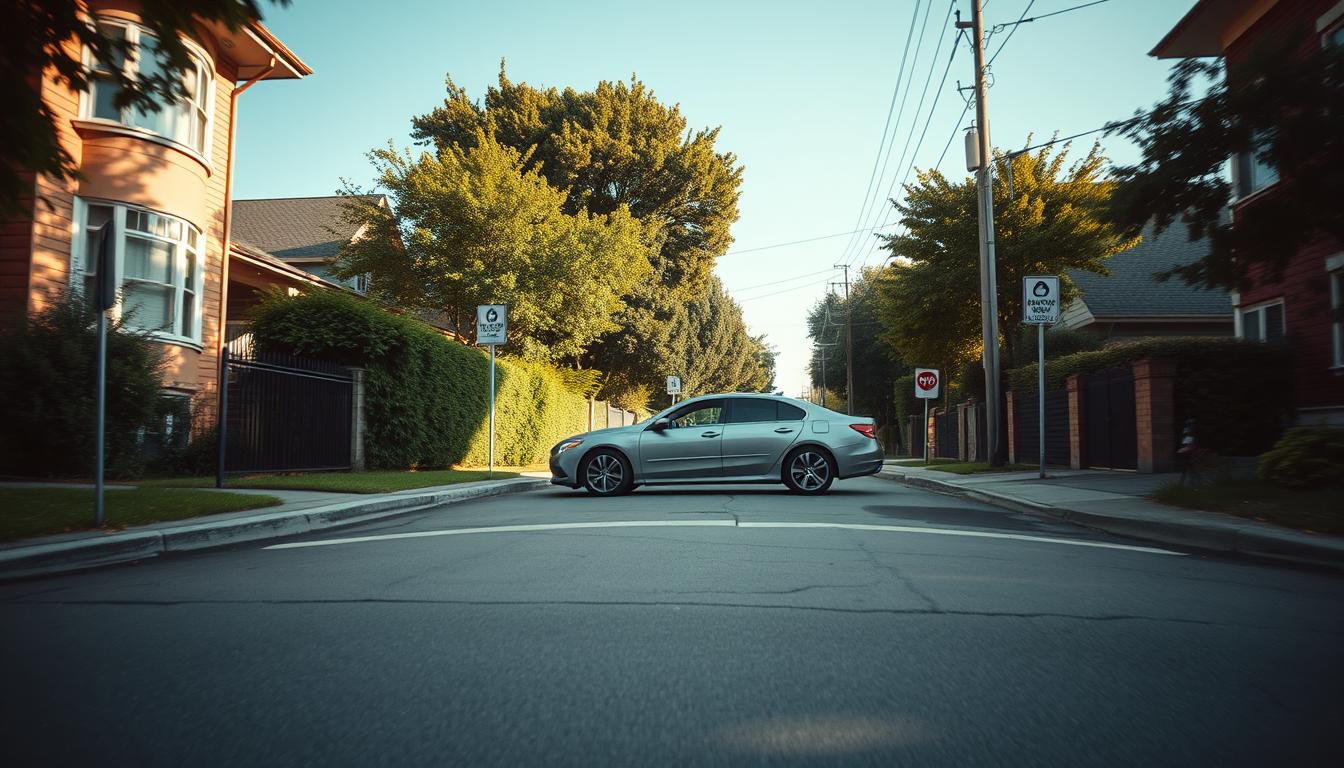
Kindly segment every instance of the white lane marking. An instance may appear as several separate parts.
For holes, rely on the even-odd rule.
[[[809,528],[875,531],[1014,540],[1181,556],[1185,553],[1149,547],[1016,534],[889,525],[817,522],[739,522],[732,520],[655,520],[651,521],[618,521],[536,524],[450,529],[365,536],[271,545],[263,548],[269,550],[289,549],[429,537],[490,533],[533,532],[580,529],[648,527],[729,527],[752,528]]]
[[[685,521],[669,520],[655,521],[620,521],[569,523],[537,524],[451,529],[367,536],[304,542],[287,543],[268,546],[263,549],[288,549],[402,539],[486,533],[529,532],[574,529],[632,527],[736,527],[736,522],[732,520],[689,520]]]
[[[740,522],[738,527],[749,528],[826,528],[880,531],[1016,540],[1121,550],[1180,556],[1184,556],[1184,553],[1149,547],[1064,539],[1018,534],[887,525],[841,523],[779,522]]]

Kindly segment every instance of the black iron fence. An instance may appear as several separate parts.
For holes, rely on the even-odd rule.
[[[1087,374],[1083,383],[1083,461],[1086,466],[1101,468],[1133,470],[1137,468],[1137,429],[1135,387],[1132,369],[1128,367],[1118,367]]]
[[[244,340],[237,340],[226,347],[222,363],[226,383],[220,416],[221,473],[348,469],[352,467],[352,418],[354,403],[354,375],[350,369],[333,364],[280,354],[255,352]]]
[[[1045,404],[1045,432],[1046,444],[1045,461],[1047,465],[1069,466],[1071,462],[1070,432],[1071,425],[1067,390],[1046,391]],[[1014,452],[1017,463],[1034,464],[1039,460],[1039,426],[1038,415],[1039,405],[1037,392],[1016,394],[1013,400]]]

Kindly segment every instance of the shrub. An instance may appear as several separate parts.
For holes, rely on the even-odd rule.
[[[1129,365],[1142,358],[1163,358],[1175,363],[1175,429],[1179,430],[1187,419],[1194,419],[1200,445],[1223,455],[1256,455],[1269,448],[1280,433],[1291,406],[1280,394],[1292,387],[1282,379],[1291,366],[1285,350],[1257,342],[1228,338],[1197,337],[1145,339],[1111,344],[1103,349],[1074,353],[1046,362],[1046,389],[1060,389],[1069,375],[1089,373],[1109,368]],[[1017,396],[1036,393],[1036,364],[1010,369],[1004,379]]]
[[[375,304],[339,291],[323,291],[298,297],[269,296],[253,317],[253,334],[258,347],[365,368],[366,450],[367,463],[374,468],[437,468],[463,463],[486,463],[488,439],[488,356],[481,350],[447,339],[421,322],[386,311]],[[496,460],[510,465],[542,461],[551,445],[565,436],[586,429],[587,404],[583,395],[569,386],[592,388],[592,376],[566,373],[548,365],[503,358],[497,361],[496,392]]]
[[[0,473],[30,477],[89,477],[94,471],[96,395],[96,314],[77,294],[60,296],[43,311],[24,320],[0,336]],[[153,429],[155,418],[161,411],[162,359],[160,347],[147,336],[124,328],[119,322],[109,321],[107,340],[105,465],[108,476],[125,477],[138,473],[145,462],[141,436]]]
[[[1289,429],[1273,448],[1261,457],[1258,467],[1258,476],[1263,480],[1292,488],[1312,488],[1344,484],[1344,429],[1318,428],[1299,428]]]

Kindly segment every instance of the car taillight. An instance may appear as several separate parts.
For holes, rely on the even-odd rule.
[[[849,425],[851,428],[869,438],[876,439],[875,428],[873,424],[854,423]]]

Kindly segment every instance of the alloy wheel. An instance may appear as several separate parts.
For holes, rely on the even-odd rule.
[[[619,459],[612,455],[603,453],[596,456],[587,464],[586,477],[589,487],[603,494],[610,494],[620,488],[624,481],[624,468]]]
[[[790,465],[790,475],[797,487],[804,491],[815,491],[824,486],[829,478],[830,466],[826,457],[814,451],[805,451],[796,455]]]

